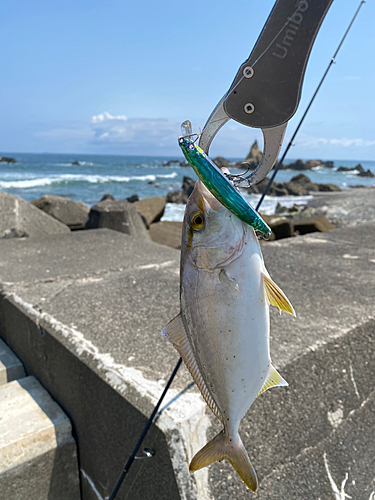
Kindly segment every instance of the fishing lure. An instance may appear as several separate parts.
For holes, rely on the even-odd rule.
[[[201,181],[213,195],[217,199],[229,210],[240,219],[266,236],[270,235],[271,229],[262,218],[248,203],[230,181],[204,152],[194,141],[190,134],[179,138],[179,144],[185,157]]]

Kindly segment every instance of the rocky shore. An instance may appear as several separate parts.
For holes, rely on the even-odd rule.
[[[88,229],[107,228],[130,235],[140,240],[150,240],[174,248],[180,248],[182,222],[161,221],[167,203],[186,204],[196,181],[185,175],[182,182],[181,189],[169,192],[166,196],[152,197],[140,200],[136,193],[125,199],[116,200],[112,194],[106,194],[90,208],[86,205],[61,196],[47,194],[29,203],[22,199],[12,195],[0,192],[0,208],[2,215],[0,222],[0,238],[20,238]],[[313,201],[307,205],[295,205],[288,209],[280,203],[276,206],[275,214],[271,216],[261,213],[273,231],[270,240],[277,240],[313,232],[325,232],[352,222],[353,218],[346,208],[336,206],[332,199],[344,204],[360,199],[363,193],[366,200],[368,192],[374,193],[370,188],[360,189],[364,186],[357,186],[357,195],[351,195],[332,183],[315,183],[304,173],[299,173],[286,182],[274,182],[267,195],[277,197],[294,196],[304,196],[313,195]],[[255,140],[244,162],[233,164],[221,156],[214,159],[218,167],[237,168],[254,168],[260,161],[262,154]],[[305,172],[319,167],[333,168],[333,162],[325,162],[321,160],[296,161],[282,167],[292,170]],[[369,177],[374,175],[359,164],[353,168],[339,167],[338,171],[354,171],[358,176]],[[257,184],[244,190],[249,194],[262,194],[269,181],[268,177]],[[163,166],[168,167],[177,165],[186,166],[186,162],[170,160]],[[0,157],[0,162],[15,163],[14,158]],[[363,213],[360,200],[356,213]],[[367,212],[362,215],[361,220],[366,220]],[[370,214],[373,208],[369,207]]]
[[[0,208],[2,215],[0,222],[0,238],[20,238],[88,229],[107,228],[128,234],[140,240],[150,240],[174,248],[180,248],[182,222],[161,221],[167,203],[176,203],[185,204],[194,186],[194,180],[185,176],[180,190],[171,192],[166,196],[146,198],[140,201],[136,194],[124,200],[117,200],[110,194],[104,195],[100,201],[90,208],[84,204],[64,197],[47,194],[29,203],[15,196],[0,191]],[[375,211],[373,201],[366,204],[364,200],[375,200],[375,191],[370,188],[343,191],[333,184],[312,183],[306,174],[298,174],[288,182],[273,184],[269,194],[276,197],[291,196],[313,195],[312,200],[306,205],[295,205],[290,208],[278,204],[274,215],[261,214],[272,229],[270,241],[297,236],[313,232],[325,232],[340,227],[363,221],[375,219]],[[248,189],[249,193],[261,193],[269,181],[265,178],[262,182]],[[353,204],[356,208],[353,214],[350,208]]]

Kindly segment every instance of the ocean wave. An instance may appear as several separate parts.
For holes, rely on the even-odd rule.
[[[134,176],[108,176],[90,175],[68,174],[63,175],[21,180],[0,181],[0,188],[17,188],[21,189],[63,184],[70,184],[78,182],[84,182],[96,184],[102,184],[114,182],[123,183],[121,182],[142,181],[154,181],[165,178],[170,179],[177,177],[178,173],[174,172],[169,174]]]

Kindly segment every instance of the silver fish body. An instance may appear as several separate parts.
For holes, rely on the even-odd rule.
[[[256,475],[238,433],[241,420],[259,393],[274,385],[287,385],[271,364],[269,342],[269,303],[294,314],[294,310],[281,291],[271,280],[265,267],[259,244],[253,229],[230,212],[215,199],[199,180],[189,199],[185,212],[181,253],[181,313],[164,328],[163,333],[174,345],[184,360],[208,405],[224,426],[224,430],[196,454],[189,467],[192,472],[218,460],[228,459],[249,488],[255,491],[257,487]]]

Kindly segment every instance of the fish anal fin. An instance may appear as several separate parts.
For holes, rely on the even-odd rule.
[[[278,308],[279,312],[283,311],[296,317],[295,311],[292,305],[281,289],[273,281],[270,277],[263,273],[264,283],[265,288],[268,300],[270,304]]]
[[[162,335],[168,339],[173,345],[181,356],[207,404],[216,417],[221,421],[220,412],[208,389],[204,380],[198,364],[192,347],[187,336],[185,324],[181,313],[180,313],[166,325],[162,331]]]
[[[189,467],[190,472],[194,472],[215,462],[225,460],[229,461],[248,488],[255,492],[258,484],[256,474],[242,442],[239,436],[233,441],[227,436],[223,430],[202,448],[193,458]]]
[[[268,389],[272,387],[281,386],[288,386],[288,384],[272,365],[271,365],[269,370],[265,381],[257,396],[257,397]]]

